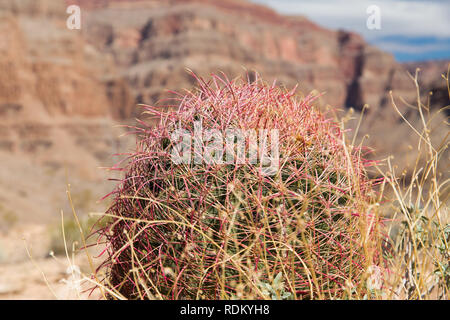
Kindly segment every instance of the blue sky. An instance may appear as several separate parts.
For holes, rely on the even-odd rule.
[[[362,34],[368,42],[394,54],[399,61],[415,61],[435,59],[450,59],[450,0],[380,0],[376,1],[364,0],[254,0],[252,1],[270,6],[282,13],[304,15],[319,24],[328,28],[350,30]],[[370,5],[376,5],[380,8],[381,30],[368,30],[367,25],[367,20],[369,16],[366,11]]]

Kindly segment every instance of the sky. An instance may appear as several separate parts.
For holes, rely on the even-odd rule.
[[[450,0],[381,0],[375,1],[363,0],[253,0],[253,2],[264,4],[269,6],[284,14],[303,15],[315,22],[325,27],[335,29],[342,29],[356,32],[364,36],[368,42],[386,51],[393,53],[398,61],[419,61],[435,59],[450,59]],[[376,13],[373,8],[374,4],[379,10],[379,25],[373,18]],[[379,28],[368,28],[368,19],[371,26],[379,26]]]

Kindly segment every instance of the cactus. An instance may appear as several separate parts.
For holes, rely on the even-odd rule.
[[[103,283],[115,297],[120,296],[130,299],[268,299],[264,287],[278,288],[269,297],[304,299],[327,298],[343,298],[351,288],[360,286],[367,267],[379,263],[375,245],[378,234],[378,219],[371,209],[373,180],[367,178],[366,167],[372,164],[361,156],[361,149],[346,146],[342,128],[315,107],[313,96],[299,97],[296,92],[268,84],[259,79],[253,82],[245,79],[228,80],[225,76],[213,76],[209,82],[197,77],[198,88],[181,96],[177,109],[144,106],[146,114],[158,119],[157,125],[147,125],[143,120],[135,131],[139,137],[136,150],[123,165],[113,168],[124,171],[124,178],[110,196],[114,201],[105,215],[108,219],[107,226],[99,231],[99,236],[107,243],[106,258],[100,269],[106,271]],[[264,174],[262,164],[249,161],[250,157],[241,162],[204,162],[175,163],[172,158],[175,144],[172,133],[180,128],[195,135],[195,122],[201,122],[203,129],[223,133],[229,128],[260,131],[278,129],[279,165],[273,174]]]

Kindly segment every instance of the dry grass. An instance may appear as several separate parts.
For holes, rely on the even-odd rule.
[[[412,132],[420,137],[417,147],[417,159],[416,164],[409,176],[409,183],[405,183],[387,158],[387,171],[379,167],[379,171],[385,178],[386,187],[394,196],[382,210],[384,215],[392,216],[392,220],[387,227],[387,231],[391,236],[392,251],[389,260],[389,272],[386,278],[386,289],[383,295],[388,299],[449,299],[450,271],[449,264],[450,218],[448,213],[449,185],[448,173],[438,172],[439,162],[448,162],[448,133],[443,141],[434,144],[430,138],[431,129],[429,125],[434,115],[430,112],[430,108],[421,102],[417,73],[412,77],[417,89],[417,110],[422,121],[422,127],[414,127],[405,120],[411,127]],[[425,159],[425,165],[419,167],[419,159]],[[399,112],[394,99],[392,99],[393,106]],[[448,72],[444,79],[449,84]],[[437,112],[446,112],[447,106]]]
[[[338,296],[322,291],[312,266],[313,258],[299,259],[305,262],[303,266],[308,279],[311,299],[448,299],[450,282],[449,253],[450,227],[448,213],[448,178],[437,170],[439,162],[449,160],[444,157],[448,151],[448,134],[444,140],[436,144],[431,141],[429,124],[433,116],[428,107],[421,102],[417,73],[412,78],[417,87],[417,110],[422,121],[421,127],[411,127],[411,132],[421,137],[417,146],[417,162],[408,179],[396,172],[389,159],[378,163],[376,170],[384,178],[375,202],[360,204],[376,217],[390,217],[378,232],[389,235],[390,240],[379,236],[375,242],[365,243],[365,237],[359,239],[367,257],[383,252],[384,256],[384,264],[380,266],[365,264],[364,269],[356,283],[347,280],[345,294]],[[302,297],[295,294],[296,280],[289,276],[284,268],[269,273],[269,277],[263,279],[257,274],[251,272],[252,268],[244,252],[237,252],[233,255],[223,255],[223,261],[232,263],[240,275],[234,283],[235,295],[223,295],[227,299],[294,299]],[[153,281],[142,254],[133,247],[134,240],[139,234],[125,233],[132,256],[132,266],[129,271],[129,276],[139,287],[137,299],[163,299],[164,295]],[[125,299],[121,292],[108,282],[108,274],[104,274],[105,269],[95,270],[91,261],[92,273],[83,275],[83,279],[102,292],[103,298],[118,299]],[[220,251],[222,247],[208,235],[185,219],[158,222],[172,223],[181,228],[189,228],[196,231]],[[119,217],[116,223],[122,222],[139,223],[149,226],[155,222],[136,218]],[[278,252],[278,256],[289,250],[289,244],[278,243],[272,245]],[[362,234],[371,228],[369,219],[360,219],[359,226]],[[167,267],[166,276],[175,279],[180,275]],[[196,299],[204,298],[202,291],[198,290]],[[396,101],[392,98],[393,107],[398,111]],[[199,265],[199,273],[208,272]],[[77,226],[82,229],[74,211]],[[216,278],[225,281],[223,273]],[[425,164],[418,160],[426,158]],[[447,74],[444,81],[450,82]],[[270,261],[261,261],[268,266]],[[347,143],[348,153],[352,151]]]

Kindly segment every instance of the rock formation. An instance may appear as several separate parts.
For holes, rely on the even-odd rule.
[[[365,43],[359,35],[344,31],[331,31],[318,26],[304,17],[289,17],[281,15],[266,7],[239,0],[70,0],[64,1],[42,0],[1,0],[0,6],[0,158],[4,167],[0,171],[0,203],[22,217],[38,220],[43,216],[59,217],[59,208],[64,207],[65,173],[67,168],[73,188],[93,190],[95,196],[105,192],[111,185],[97,183],[105,178],[106,173],[98,168],[115,162],[109,156],[118,150],[126,152],[127,139],[117,139],[123,131],[113,124],[132,122],[140,113],[137,103],[153,104],[172,95],[166,91],[189,89],[195,80],[186,72],[186,67],[205,78],[211,73],[223,72],[230,77],[247,74],[254,79],[256,70],[267,81],[276,80],[290,88],[299,83],[299,91],[305,95],[314,90],[322,94],[318,100],[321,105],[333,105],[345,111],[352,106],[356,111],[354,119],[366,103],[370,106],[362,124],[361,133],[372,135],[366,143],[378,150],[374,157],[381,158],[392,153],[399,155],[399,163],[405,165],[411,161],[404,157],[414,140],[409,129],[392,107],[389,93],[391,89],[402,113],[409,110],[398,98],[413,102],[416,91],[403,66],[395,61],[393,56]],[[82,10],[82,30],[66,29],[66,9],[69,4],[79,4]],[[407,115],[413,123],[418,123],[416,114],[410,111]],[[442,129],[435,138],[443,138]]]

